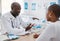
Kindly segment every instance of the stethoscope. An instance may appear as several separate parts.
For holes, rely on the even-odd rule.
[[[11,26],[12,26],[12,28],[15,28],[14,25],[13,21],[12,21],[12,18],[9,19],[11,20]],[[17,28],[17,27],[16,28]]]
[[[14,28],[13,22],[11,17],[10,19],[11,21],[12,28]]]

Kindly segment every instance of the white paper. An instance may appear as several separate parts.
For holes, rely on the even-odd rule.
[[[0,41],[6,40],[9,39],[6,35],[0,35]]]

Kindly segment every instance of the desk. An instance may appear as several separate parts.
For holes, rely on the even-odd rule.
[[[29,34],[31,35],[20,36],[20,38],[16,40],[11,40],[14,41],[35,41],[35,39],[33,37],[34,34]]]
[[[20,38],[16,40],[11,40],[14,41],[35,41],[37,39],[33,38],[34,34],[36,34],[37,33],[38,35],[38,32],[36,32],[28,35],[22,36],[20,36]],[[42,34],[40,33],[44,30],[42,28],[39,33]]]

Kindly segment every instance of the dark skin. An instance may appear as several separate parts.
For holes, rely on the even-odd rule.
[[[21,6],[20,5],[17,5],[13,6],[13,9],[11,9],[11,14],[15,17],[19,15],[21,10]]]
[[[35,25],[33,24],[29,24],[25,30],[26,31],[30,30],[32,27],[33,26]]]
[[[21,5],[20,7],[19,3],[14,3],[14,5],[12,5],[11,9],[11,13],[15,18],[19,15],[21,10]],[[26,31],[27,31],[31,29],[34,24],[29,24],[26,28],[25,32]]]

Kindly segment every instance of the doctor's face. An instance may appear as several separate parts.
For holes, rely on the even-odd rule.
[[[49,21],[53,22],[57,21],[57,18],[52,11],[48,11],[46,17],[48,22]]]
[[[21,8],[20,6],[15,6],[12,10],[15,15],[19,15]]]

